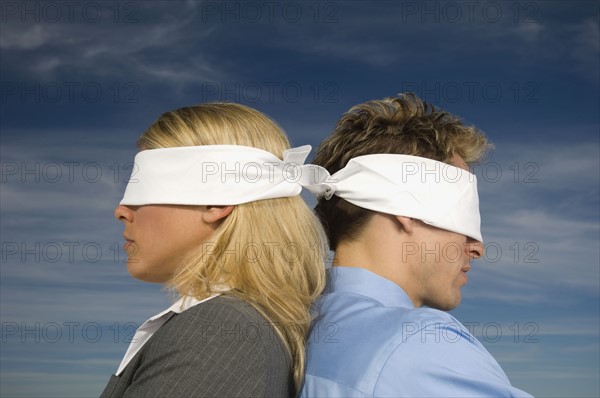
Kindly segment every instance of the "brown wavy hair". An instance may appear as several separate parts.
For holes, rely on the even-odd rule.
[[[350,159],[358,156],[381,153],[410,155],[424,157],[448,163],[456,155],[462,157],[468,165],[480,160],[488,149],[492,147],[483,134],[473,126],[466,126],[458,117],[424,102],[413,93],[406,93],[399,96],[370,101],[354,106],[339,119],[332,134],[319,145],[313,163],[324,167],[332,174],[345,167]],[[334,195],[329,201],[322,197],[318,202],[315,211],[324,226],[332,251],[336,249],[341,240],[351,240],[360,233],[374,212],[354,205]]]

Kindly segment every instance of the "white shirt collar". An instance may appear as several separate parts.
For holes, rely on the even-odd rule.
[[[119,376],[123,371],[127,365],[156,331],[173,316],[199,304],[219,296],[222,292],[217,292],[205,299],[199,300],[193,297],[187,296],[181,298],[167,309],[151,317],[138,328],[119,367],[115,375]]]
[[[217,295],[213,295],[203,300],[199,300],[193,297],[188,296],[182,297],[167,309],[149,318],[146,322],[153,321],[171,312],[174,313],[179,314],[188,309],[194,306],[215,297]]]

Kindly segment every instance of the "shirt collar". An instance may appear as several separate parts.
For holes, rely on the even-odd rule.
[[[220,295],[219,291],[204,299],[199,300],[191,296],[183,296],[167,309],[158,314],[157,314],[150,318],[140,326],[136,332],[120,365],[115,375],[118,376],[122,373],[128,364],[155,332],[175,314],[179,314],[188,309],[203,302],[207,301]]]
[[[191,296],[186,296],[182,297],[167,309],[155,315],[148,319],[148,321],[154,321],[170,313],[179,314],[188,309],[196,305],[213,298],[221,294],[220,292],[212,295],[202,300],[199,300]]]
[[[179,314],[188,309],[196,305],[209,300],[227,291],[231,290],[229,286],[223,283],[219,283],[212,286],[213,294],[206,298],[199,300],[194,297],[189,295],[185,295],[178,299],[175,303],[165,310],[159,313],[148,319],[148,321],[153,321],[171,313]]]
[[[394,307],[415,308],[410,298],[402,288],[393,282],[385,278],[363,268],[353,267],[336,266],[327,270],[327,282],[326,293],[337,293],[344,292],[357,294],[369,297],[378,301],[385,306]]]

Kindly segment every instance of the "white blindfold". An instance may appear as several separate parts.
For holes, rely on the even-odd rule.
[[[379,212],[400,216],[415,218],[435,227],[465,235],[481,242],[479,203],[477,189],[477,180],[475,175],[458,167],[430,159],[415,156],[395,154],[374,154],[354,158],[342,169],[330,176],[325,168],[319,167],[318,174],[313,171],[311,175],[320,174],[317,182],[305,181],[305,186],[319,197],[325,196],[328,200],[333,194],[359,207]]]
[[[170,204],[191,205],[235,205],[258,200],[296,196],[305,187],[318,196],[329,199],[333,194],[363,208],[389,214],[414,218],[436,227],[465,235],[482,242],[476,176],[466,170],[427,158],[395,154],[377,154],[355,157],[343,168],[331,176],[323,167],[303,164],[311,149],[310,144],[284,151],[283,161],[270,152],[251,147],[232,145],[209,145],[143,150],[135,156],[135,166],[120,205]]]
[[[310,152],[311,146],[307,145],[286,150],[283,155],[283,161],[271,153],[258,148],[233,145],[209,145],[143,150],[136,155],[131,176],[120,204],[127,205],[168,204],[193,205],[235,205],[259,200],[295,196],[301,192],[302,187],[299,182],[302,172],[300,167]]]

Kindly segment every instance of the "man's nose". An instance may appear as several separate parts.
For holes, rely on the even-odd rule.
[[[468,254],[471,259],[476,259],[481,258],[484,254],[484,247],[483,243],[471,238],[468,238],[467,242],[467,246]]]

